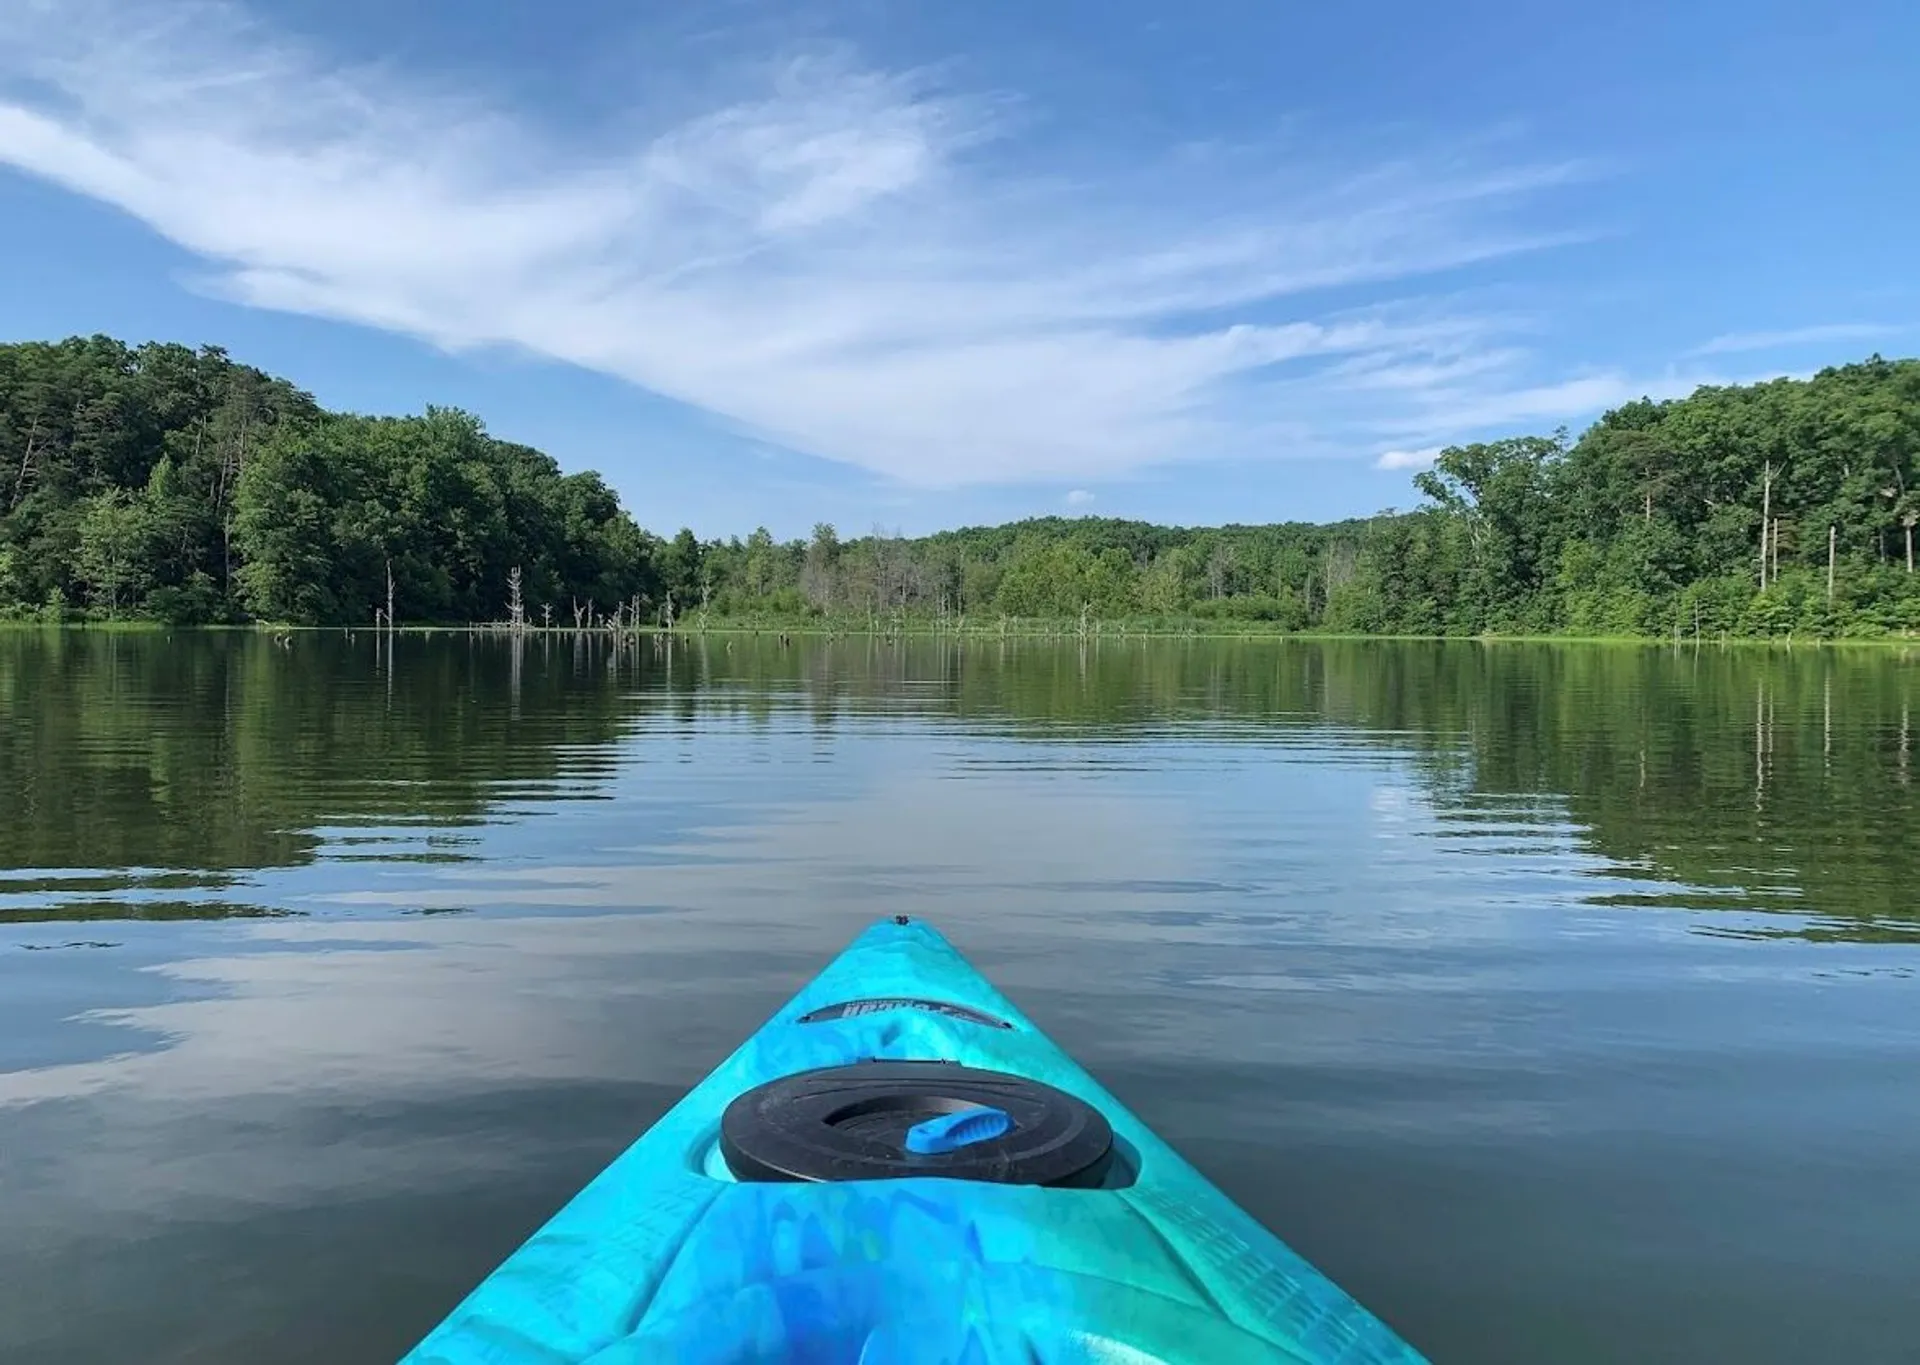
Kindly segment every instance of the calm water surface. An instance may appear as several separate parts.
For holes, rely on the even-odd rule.
[[[615,652],[602,642],[424,639],[108,636],[0,632],[0,1358],[10,1362],[388,1362],[873,917],[902,912],[934,920],[1052,1034],[1233,1195],[1441,1362],[1913,1362],[1920,1348],[1920,807],[1912,784],[1920,660],[1914,653],[1394,644],[677,641]]]

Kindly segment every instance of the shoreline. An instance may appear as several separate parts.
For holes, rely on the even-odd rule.
[[[1920,633],[1872,635],[1599,635],[1538,633],[1384,634],[1272,629],[1220,629],[1217,623],[1130,624],[1123,621],[1082,623],[1078,621],[945,625],[927,622],[885,624],[859,623],[719,621],[696,625],[595,627],[525,625],[517,629],[505,623],[418,623],[395,626],[301,625],[267,622],[184,625],[141,619],[52,622],[0,617],[0,632],[47,632],[143,635],[182,633],[263,635],[287,638],[328,634],[423,637],[437,635],[519,638],[700,639],[709,636],[822,640],[836,639],[1091,642],[1141,641],[1352,642],[1621,645],[1662,648],[1760,646],[1791,649],[1800,646],[1920,647]]]

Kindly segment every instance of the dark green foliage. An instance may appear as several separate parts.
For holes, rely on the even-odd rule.
[[[1920,630],[1920,578],[1909,570],[1909,539],[1920,520],[1920,362],[1873,359],[1803,380],[1700,390],[1682,401],[1631,403],[1606,415],[1575,442],[1561,432],[1451,448],[1414,481],[1428,503],[1416,511],[1327,526],[1298,524],[1190,530],[1117,520],[1048,518],[905,541],[880,534],[847,543],[820,527],[811,544],[733,541],[709,545],[704,570],[716,616],[790,616],[796,589],[815,613],[868,618],[1186,620],[1278,628],[1401,634],[1566,633],[1597,635],[1876,635]],[[1766,587],[1760,586],[1762,509],[1771,519]],[[1828,527],[1834,544],[1833,591],[1828,595]]]
[[[467,414],[430,408],[421,418],[371,418],[323,413],[308,395],[211,350],[152,344],[131,349],[104,337],[0,347],[0,610],[45,615],[145,616],[187,625],[253,618],[302,623],[369,622],[386,604],[391,570],[395,616],[402,621],[482,621],[504,615],[509,572],[521,568],[525,600],[568,621],[575,601],[602,614],[654,596],[652,546],[596,474],[565,475],[542,453],[492,438]]]
[[[1920,626],[1920,581],[1909,570],[1909,536],[1920,469],[1920,362],[1874,359],[1799,381],[1782,380],[1743,388],[1709,388],[1674,403],[1633,403],[1606,416],[1553,464],[1547,491],[1552,507],[1540,520],[1554,547],[1555,581],[1537,589],[1555,625],[1592,633],[1876,634]],[[1771,517],[1765,591],[1762,587],[1762,510]],[[1831,542],[1833,592],[1828,596],[1828,555]]]
[[[292,386],[232,362],[222,352],[96,339],[0,347],[0,610],[48,617],[142,615],[185,624],[255,618],[309,623],[370,621],[389,596],[400,621],[486,622],[505,615],[509,574],[519,567],[530,618],[566,625],[637,608],[643,621],[1044,622],[1211,622],[1236,628],[1415,634],[1874,635],[1920,631],[1920,583],[1910,559],[1920,513],[1920,361],[1867,360],[1804,380],[1700,390],[1684,400],[1627,403],[1571,442],[1564,432],[1452,447],[1415,480],[1426,506],[1345,523],[1179,528],[1104,518],[1045,518],[907,540],[881,532],[845,541],[829,524],[786,544],[766,532],[703,543],[688,529],[665,541],[641,532],[596,474],[564,475],[546,454],[491,438],[470,415],[437,409],[402,420],[328,414]]]

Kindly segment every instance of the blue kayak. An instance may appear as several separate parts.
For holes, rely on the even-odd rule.
[[[929,926],[900,919],[874,925],[508,1258],[406,1356],[402,1365],[716,1365],[720,1362],[952,1362],[957,1365],[1262,1361],[1312,1365],[1413,1365],[1424,1357],[1208,1182],[1064,1054]]]

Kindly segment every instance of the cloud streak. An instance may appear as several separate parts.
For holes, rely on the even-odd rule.
[[[1894,335],[1903,329],[1877,323],[1839,323],[1813,325],[1790,329],[1723,334],[1694,349],[1694,355],[1745,353],[1828,343],[1867,340]]]
[[[607,373],[725,418],[757,437],[923,487],[1118,476],[1168,460],[1360,451],[1389,439],[1444,440],[1472,424],[1538,416],[1633,387],[1620,377],[1544,384],[1484,313],[1421,303],[1415,285],[1435,272],[1563,244],[1579,234],[1531,224],[1542,198],[1583,173],[1571,164],[1480,165],[1452,156],[1327,172],[1262,149],[1229,174],[1167,166],[1160,177],[1045,175],[1023,161],[1006,100],[945,92],[927,73],[876,71],[841,53],[761,62],[715,75],[709,105],[610,136],[548,129],[504,105],[375,69],[347,68],[219,3],[145,7],[126,0],[17,0],[0,19],[0,162],[125,211],[204,262],[199,287],[244,304],[393,330],[450,350],[504,346]],[[1329,311],[1315,296],[1334,287],[1374,291],[1370,305]]]

